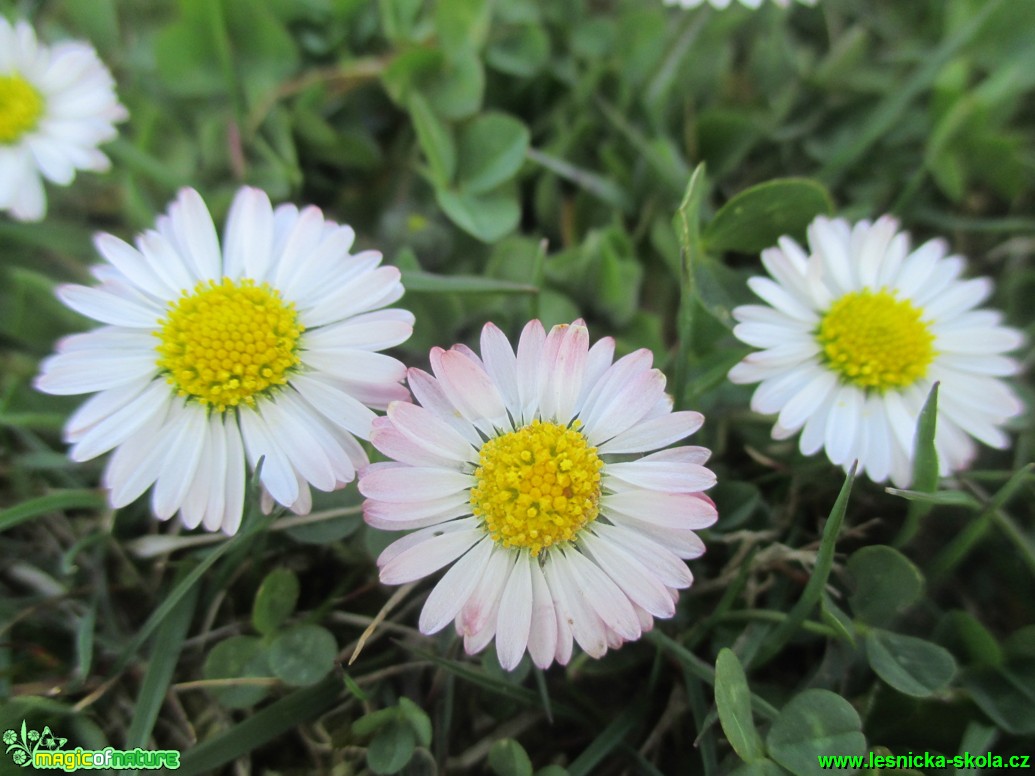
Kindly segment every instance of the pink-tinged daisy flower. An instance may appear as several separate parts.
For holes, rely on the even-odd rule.
[[[664,4],[670,6],[679,6],[685,9],[694,8],[702,5],[706,2],[718,9],[725,9],[731,5],[732,0],[664,0]],[[740,4],[752,9],[759,9],[765,0],[739,0]],[[786,8],[790,6],[790,0],[771,0],[775,5]],[[816,4],[817,0],[796,0],[802,4],[812,6]]]
[[[264,192],[243,187],[232,202],[221,247],[208,210],[196,190],[184,189],[154,230],[138,236],[135,248],[112,235],[98,234],[95,246],[109,263],[93,269],[100,286],[65,285],[57,293],[69,308],[107,325],[60,341],[57,355],[44,359],[36,387],[52,394],[97,393],[71,417],[64,431],[72,459],[82,462],[114,449],[103,478],[114,507],[126,506],[154,484],[151,509],[163,520],[178,512],[185,526],[235,533],[242,517],[246,460],[253,469],[262,458],[261,484],[269,498],[302,514],[311,508],[310,485],[326,492],[349,483],[368,460],[356,437],[367,439],[376,410],[410,396],[401,383],[406,369],[398,360],[377,352],[405,341],[412,334],[413,316],[406,310],[382,308],[403,296],[398,269],[379,266],[382,254],[369,250],[352,255],[353,229],[325,220],[319,208],[282,205],[274,210]]]
[[[911,251],[909,237],[894,218],[885,215],[874,223],[819,217],[808,227],[808,252],[787,236],[762,253],[762,262],[771,277],[751,277],[749,287],[767,304],[736,307],[734,333],[741,341],[764,350],[751,354],[731,370],[728,377],[735,383],[760,383],[750,403],[755,412],[778,415],[772,436],[784,440],[801,431],[800,450],[808,456],[823,448],[832,462],[847,469],[855,459],[872,480],[908,487],[912,474],[913,440],[919,412],[935,381],[940,383],[935,443],[943,476],[968,466],[977,452],[973,438],[998,449],[1008,447],[1009,439],[1000,426],[1023,410],[1019,398],[1000,377],[1017,373],[1019,363],[1004,355],[1024,342],[1020,331],[1001,325],[1001,313],[976,308],[993,293],[990,279],[959,280],[966,262],[959,256],[947,256],[947,243],[934,239]]]
[[[7,210],[18,220],[39,220],[45,215],[46,199],[40,175],[63,187],[74,180],[76,170],[107,171],[111,161],[96,147],[116,136],[114,124],[127,119],[127,113],[115,96],[113,79],[90,45],[77,41],[67,41],[48,47],[39,43],[32,28],[25,21],[12,24],[0,16],[0,210]]]
[[[705,548],[694,531],[714,524],[717,510],[704,492],[716,479],[705,466],[710,451],[688,445],[654,452],[694,433],[704,420],[696,411],[673,412],[662,372],[652,368],[652,354],[644,348],[613,362],[614,340],[605,337],[590,348],[588,331],[581,321],[554,327],[548,335],[537,319],[525,325],[515,353],[504,334],[490,322],[481,333],[481,355],[462,345],[430,351],[432,374],[409,368],[407,382],[420,405],[395,401],[374,424],[370,442],[394,461],[369,465],[359,474],[366,521],[376,528],[414,531],[390,545],[378,559],[382,583],[407,584],[453,564],[432,590],[419,619],[421,632],[432,635],[453,621],[470,655],[482,650],[494,637],[501,666],[513,670],[527,650],[536,666],[569,662],[574,642],[595,658],[650,629],[654,618],[672,617],[678,593],[694,580],[683,560],[700,556]]]

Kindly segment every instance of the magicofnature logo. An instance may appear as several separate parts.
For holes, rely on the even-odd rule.
[[[81,747],[69,750],[64,749],[67,739],[55,735],[47,724],[41,731],[29,729],[23,719],[20,732],[9,728],[3,733],[2,741],[15,764],[25,768],[30,765],[38,769],[59,769],[68,772],[83,769],[109,769],[116,770],[126,768],[141,769],[179,769],[179,750],[120,750],[109,747],[99,750],[86,750]]]

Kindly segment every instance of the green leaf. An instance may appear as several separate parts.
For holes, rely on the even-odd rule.
[[[751,697],[743,667],[735,653],[727,648],[722,648],[716,662],[715,689],[715,699],[721,726],[734,750],[740,758],[746,762],[753,762],[764,758],[765,753],[762,741],[755,727],[751,710]]]
[[[481,60],[476,54],[462,48],[455,56],[444,59],[438,71],[427,79],[422,79],[421,90],[436,113],[445,119],[454,120],[462,120],[475,114],[481,108],[485,86],[485,75]]]
[[[421,148],[428,161],[433,183],[437,186],[447,186],[453,178],[456,168],[456,149],[450,128],[433,112],[425,99],[420,94],[414,93],[409,96],[407,104]]]
[[[833,201],[824,185],[810,179],[798,178],[774,179],[752,187],[734,196],[720,209],[704,231],[703,240],[709,252],[737,251],[743,253],[757,253],[768,247],[775,245],[779,237],[786,235],[801,240],[809,223],[818,215],[833,213]]]
[[[512,739],[502,739],[493,743],[489,751],[488,760],[489,766],[497,776],[532,776],[533,770],[531,760],[522,746],[516,741]]]
[[[252,616],[252,623],[256,630],[264,635],[270,635],[291,615],[295,608],[299,594],[299,582],[297,577],[289,568],[278,568],[267,575],[257,591],[253,605]]]
[[[389,707],[366,714],[355,721],[352,725],[352,734],[360,738],[365,738],[373,735],[388,723],[399,719],[401,714],[400,709],[393,707]]]
[[[1025,658],[1008,661],[1005,665],[992,668],[968,669],[961,674],[961,682],[980,709],[999,726],[1013,735],[1028,736],[1035,734],[1035,659]]]
[[[243,635],[231,637],[215,645],[209,653],[203,666],[202,673],[203,677],[210,680],[227,679],[266,678],[271,677],[266,647],[258,637]],[[242,683],[238,685],[212,687],[208,690],[220,704],[228,708],[243,708],[253,706],[265,697],[269,690],[266,684]]]
[[[956,664],[951,654],[941,646],[912,636],[893,633],[876,627],[867,633],[865,642],[867,658],[871,667],[877,675],[889,685],[900,692],[915,697],[927,697],[945,688],[956,673]]]
[[[543,28],[536,24],[528,24],[501,29],[490,42],[485,54],[486,63],[494,69],[505,74],[522,78],[528,78],[535,75],[548,64],[550,56],[550,40]]]
[[[489,30],[490,6],[486,0],[439,0],[436,5],[435,24],[441,48],[450,56],[453,52],[466,51],[478,51],[484,45]]]
[[[812,774],[849,773],[846,769],[821,769],[818,764],[818,755],[863,755],[866,750],[866,740],[862,733],[862,724],[857,712],[847,700],[828,690],[809,689],[792,698],[772,724],[766,739],[767,748],[772,759],[793,773],[802,776]]]
[[[437,202],[449,218],[456,224],[474,237],[486,243],[493,243],[512,231],[518,224],[521,212],[516,190],[509,185],[495,191],[481,195],[473,195],[442,188],[436,188],[435,193]]]
[[[1004,659],[1004,651],[995,636],[971,613],[963,610],[956,610],[947,613],[938,624],[937,641],[954,653],[965,665],[977,667],[982,666],[997,666],[1002,664]]]
[[[278,634],[270,644],[269,662],[274,674],[288,684],[298,686],[306,686],[314,684],[324,677],[334,666],[338,648],[334,636],[326,629],[316,625],[307,624],[292,627]]]
[[[496,188],[513,177],[521,167],[525,160],[530,138],[529,130],[521,121],[503,113],[489,112],[478,115],[460,130],[457,144],[459,160],[457,175],[458,188],[467,193],[480,194]]]
[[[426,712],[419,706],[408,698],[402,696],[399,701],[399,708],[402,716],[413,729],[421,745],[427,747],[431,745],[433,732],[431,721]]]
[[[887,625],[921,597],[924,587],[924,578],[918,568],[902,554],[889,546],[876,545],[861,548],[848,559],[847,568],[853,580],[853,591],[849,598],[852,611],[859,620],[874,625]]]
[[[410,761],[416,746],[416,734],[410,725],[397,721],[393,721],[383,727],[370,743],[366,755],[368,767],[376,774],[394,774],[398,772]]]

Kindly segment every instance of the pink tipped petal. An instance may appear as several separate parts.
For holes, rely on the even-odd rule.
[[[425,634],[435,634],[448,624],[456,617],[478,585],[490,558],[493,546],[492,540],[484,538],[451,567],[433,589],[422,610],[419,621],[419,630]]]
[[[485,536],[476,526],[467,526],[463,529],[446,531],[437,526],[421,531],[423,540],[399,553],[383,564],[379,561],[381,582],[385,584],[403,584],[415,581],[435,572],[456,560]]]

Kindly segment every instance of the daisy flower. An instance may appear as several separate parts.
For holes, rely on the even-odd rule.
[[[420,615],[419,630],[431,635],[453,621],[469,655],[482,650],[494,637],[501,666],[513,670],[527,650],[537,666],[569,662],[574,642],[595,658],[651,629],[654,617],[672,617],[678,593],[694,580],[683,560],[700,556],[705,548],[694,531],[715,523],[715,504],[703,493],[716,479],[704,465],[710,452],[702,447],[681,446],[644,455],[691,435],[704,421],[696,411],[673,412],[662,372],[652,368],[652,354],[644,348],[613,362],[615,342],[607,337],[590,348],[588,331],[581,321],[546,331],[537,319],[525,325],[515,353],[504,334],[490,322],[482,329],[481,356],[463,345],[430,351],[432,374],[409,368],[406,381],[420,405],[395,401],[373,425],[371,444],[394,461],[369,465],[359,475],[366,522],[379,529],[415,531],[388,546],[377,560],[383,584],[409,583],[453,564],[433,589]]]
[[[1004,355],[1023,343],[1021,332],[1002,325],[1000,312],[976,309],[993,292],[992,282],[986,278],[959,280],[965,264],[960,256],[947,256],[947,243],[934,239],[911,251],[909,237],[890,216],[854,224],[820,216],[808,228],[809,253],[787,236],[762,253],[762,262],[771,277],[752,277],[748,286],[767,304],[736,307],[734,335],[747,344],[764,350],[749,355],[728,373],[734,383],[760,383],[750,403],[755,412],[778,415],[772,436],[784,440],[801,431],[800,450],[809,456],[823,447],[832,463],[848,468],[855,459],[872,480],[907,487],[912,475],[913,437],[920,410],[935,381],[940,383],[935,443],[942,475],[967,467],[976,454],[975,439],[996,448],[1007,448],[1009,439],[999,426],[1022,411],[1021,401],[999,377],[1016,373],[1019,363]]]
[[[706,0],[663,0],[665,5],[672,6],[679,6],[685,9],[694,8],[704,4]],[[717,9],[725,9],[731,4],[731,0],[707,0],[707,2]],[[757,9],[762,6],[763,0],[738,0],[743,5],[752,9]],[[790,0],[772,0],[777,5],[785,8],[790,6]],[[796,0],[800,3],[811,6],[815,5],[818,0]]]
[[[45,214],[46,200],[40,175],[62,187],[71,184],[77,170],[107,171],[111,161],[96,147],[116,136],[115,123],[126,119],[128,114],[116,98],[113,78],[90,45],[77,41],[67,41],[48,47],[39,43],[32,28],[21,20],[13,26],[0,16],[0,209],[7,210],[18,220],[40,220]]]
[[[325,220],[319,208],[282,205],[274,210],[264,192],[243,187],[233,199],[221,247],[208,210],[196,191],[184,188],[154,229],[138,236],[135,248],[112,235],[98,234],[94,244],[108,263],[92,270],[100,286],[65,285],[57,291],[64,304],[106,326],[61,340],[55,355],[44,360],[35,386],[51,394],[97,393],[70,418],[64,431],[73,461],[87,460],[114,449],[103,478],[114,508],[128,505],[152,485],[151,509],[163,520],[178,512],[185,526],[236,533],[244,503],[245,458],[252,469],[262,458],[261,483],[268,498],[301,514],[311,509],[310,485],[326,492],[345,485],[368,460],[355,437],[368,438],[375,409],[409,396],[401,382],[406,370],[399,361],[376,351],[404,342],[412,332],[413,314],[401,309],[379,309],[402,297],[399,270],[380,266],[381,254],[370,250],[350,255],[354,230]]]

